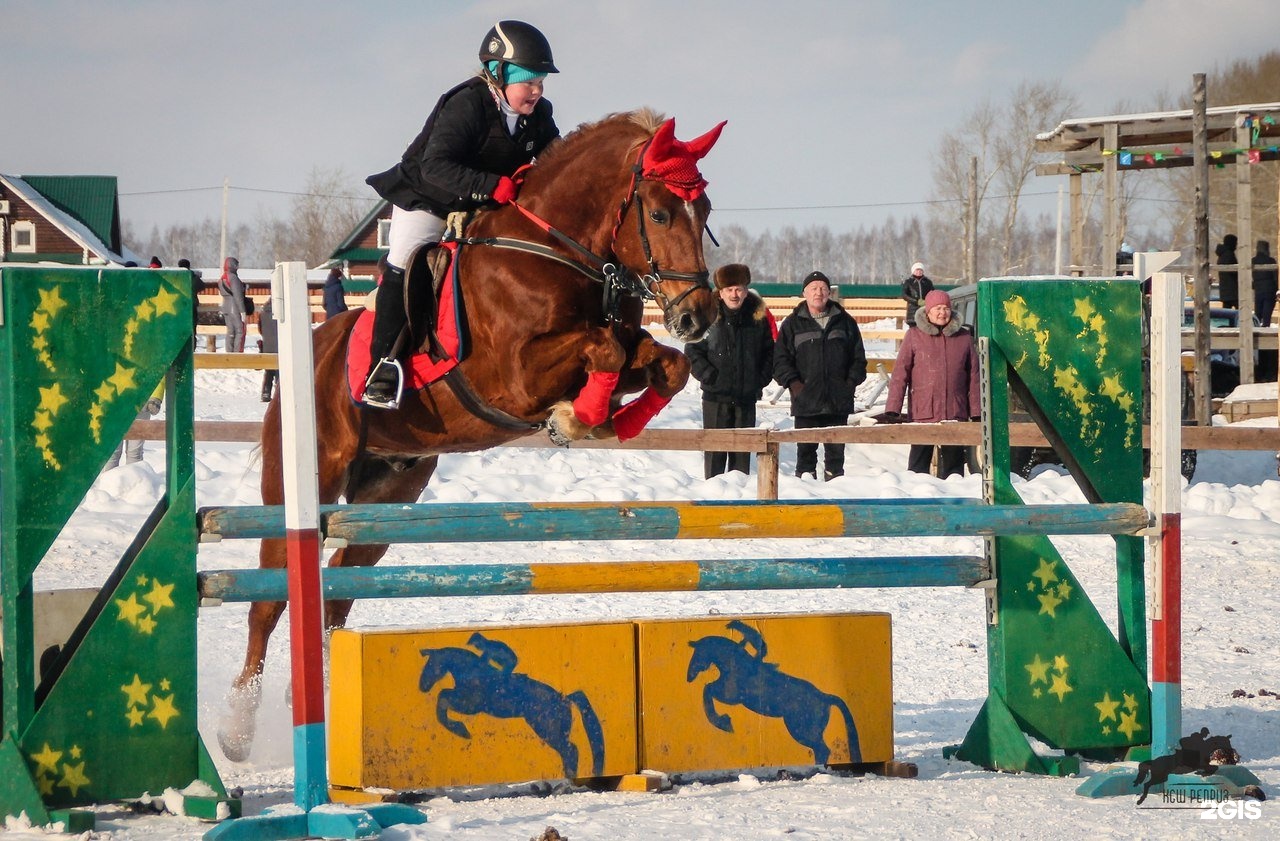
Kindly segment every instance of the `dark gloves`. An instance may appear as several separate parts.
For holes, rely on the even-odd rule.
[[[790,382],[787,386],[789,392],[792,399],[796,399],[804,388],[804,384],[803,381],[797,379]]]
[[[506,204],[514,200],[517,195],[517,187],[514,181],[510,177],[502,176],[499,179],[492,193],[492,200],[499,204]]]
[[[897,412],[889,412],[887,411],[871,417],[878,424],[895,424],[907,422],[907,418],[903,415]]]
[[[971,422],[980,423],[982,419],[981,416],[974,416],[969,419]]]
[[[159,413],[162,407],[161,400],[155,396],[149,399],[145,405],[145,409],[147,413],[153,416]]]

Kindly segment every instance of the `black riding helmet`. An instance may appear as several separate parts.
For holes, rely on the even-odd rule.
[[[514,64],[534,72],[545,74],[560,72],[555,66],[550,45],[544,35],[535,27],[525,22],[514,20],[504,20],[497,23],[488,31],[480,47],[479,56],[483,66],[487,67],[488,62],[496,60],[499,64],[494,80],[501,88],[505,75],[505,64]]]

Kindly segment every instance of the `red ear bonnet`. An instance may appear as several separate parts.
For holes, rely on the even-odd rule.
[[[673,118],[663,122],[646,148],[641,163],[642,176],[647,179],[660,181],[677,196],[688,201],[698,199],[708,183],[698,170],[697,162],[707,154],[715,143],[727,121],[723,121],[705,134],[686,143],[675,138],[675,122]]]

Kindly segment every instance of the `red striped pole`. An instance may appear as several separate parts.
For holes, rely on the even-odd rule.
[[[295,805],[307,811],[328,802],[327,762],[324,727],[323,612],[320,566],[321,556],[314,388],[311,381],[312,361],[311,315],[304,262],[278,263],[272,278],[272,308],[279,323],[280,349],[280,394],[285,510],[294,735]]]

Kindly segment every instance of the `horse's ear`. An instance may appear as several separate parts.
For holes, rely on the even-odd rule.
[[[675,142],[675,118],[669,118],[661,124],[651,139],[646,157],[652,160],[662,160],[666,158]]]
[[[687,147],[695,159],[701,159],[707,154],[717,141],[723,128],[727,124],[727,120],[721,122],[712,129],[703,135],[693,140],[687,142]]]

